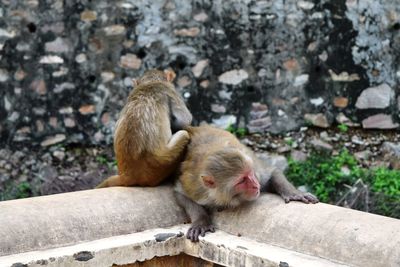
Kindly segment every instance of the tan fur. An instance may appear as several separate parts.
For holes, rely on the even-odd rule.
[[[183,100],[169,80],[173,79],[172,73],[152,70],[145,73],[145,75],[136,81],[137,86],[129,95],[127,103],[121,112],[119,119],[116,124],[114,143],[114,150],[116,155],[118,166],[118,175],[110,177],[96,187],[98,188],[112,186],[156,186],[175,171],[180,161],[189,139],[189,134],[185,131],[180,131],[175,134],[172,139],[171,124],[171,117],[176,109],[180,112],[174,117],[179,117],[179,124],[186,126],[190,125],[192,117]]]
[[[301,201],[305,203],[317,203],[318,199],[310,193],[304,193],[295,188],[286,178],[281,170],[274,168],[270,175],[265,171],[271,167],[257,158],[252,151],[242,144],[231,134],[225,131],[208,126],[187,127],[191,139],[184,161],[181,166],[179,179],[176,183],[175,190],[175,195],[177,202],[186,212],[192,223],[185,237],[194,242],[199,242],[199,236],[205,236],[206,232],[214,232],[215,228],[207,209],[238,207],[241,203],[256,200],[261,191],[275,192],[281,196],[286,203],[293,201]]]
[[[219,206],[236,206],[240,204],[239,199],[233,199],[231,191],[219,191],[205,187],[200,178],[203,175],[207,175],[207,168],[205,165],[208,159],[216,164],[220,163],[224,164],[220,174],[216,179],[216,182],[225,184],[232,182],[232,178],[245,169],[253,168],[252,152],[239,142],[237,138],[230,133],[226,131],[209,126],[201,126],[199,127],[190,127],[186,129],[189,133],[191,137],[191,141],[188,147],[184,162],[181,165],[179,183],[180,192],[199,204],[208,206],[212,205]],[[219,188],[232,188],[232,186],[219,186]],[[222,158],[225,162],[220,162]]]

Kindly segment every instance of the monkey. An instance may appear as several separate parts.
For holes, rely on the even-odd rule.
[[[185,157],[180,167],[178,179],[175,184],[174,193],[178,204],[184,209],[191,220],[192,224],[185,236],[193,242],[199,241],[199,236],[205,236],[205,232],[214,232],[216,228],[212,225],[208,210],[215,209],[234,208],[245,202],[257,200],[261,192],[273,192],[279,194],[285,202],[296,201],[315,204],[320,200],[310,193],[304,193],[296,189],[286,178],[282,171],[264,163],[247,147],[241,143],[236,137],[227,131],[206,125],[197,127],[187,127],[190,138]]]
[[[154,69],[145,72],[143,76],[134,81],[134,89],[130,92],[127,102],[122,110],[115,126],[114,145],[114,150],[117,162],[118,174],[110,177],[99,184],[96,188],[116,186],[157,186],[174,172],[178,167],[190,137],[183,128],[190,125],[192,121],[192,115],[186,106],[183,99],[173,86],[172,82],[176,74],[170,70],[162,71]]]

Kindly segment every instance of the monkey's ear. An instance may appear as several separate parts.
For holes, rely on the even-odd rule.
[[[201,177],[205,186],[209,188],[215,188],[216,186],[215,181],[213,177],[208,175],[202,175]]]
[[[133,87],[135,87],[139,85],[139,81],[136,79],[132,79]]]
[[[164,69],[165,76],[168,82],[172,82],[175,79],[176,75],[174,71],[170,69],[166,69],[165,71]]]

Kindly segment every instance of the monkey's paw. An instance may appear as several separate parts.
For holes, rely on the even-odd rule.
[[[300,201],[307,204],[311,203],[314,204],[319,202],[318,198],[312,194],[310,193],[304,193],[299,191],[299,192],[288,195],[282,195],[283,200],[284,198],[285,203],[287,203],[291,201]]]
[[[187,239],[189,239],[193,242],[198,242],[199,240],[199,236],[200,236],[204,237],[206,232],[215,232],[215,226],[211,225],[194,225],[190,227],[186,235]]]

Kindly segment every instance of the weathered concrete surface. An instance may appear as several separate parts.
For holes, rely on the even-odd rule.
[[[258,241],[313,255],[317,255],[321,257],[347,263],[353,266],[375,267],[380,266],[400,266],[400,220],[320,203],[315,205],[307,205],[295,202],[285,204],[279,197],[269,194],[263,196],[255,202],[243,208],[214,214],[214,221],[219,228],[229,233],[242,235]]]
[[[180,225],[170,228],[154,229],[132,234],[107,238],[61,248],[38,251],[0,257],[0,266],[11,266],[16,263],[23,264],[27,267],[40,266],[56,267],[79,266],[101,266],[122,265],[150,260],[155,257],[172,256],[183,253],[225,266],[255,266],[274,267],[285,263],[292,267],[340,267],[347,266],[316,257],[311,256],[274,246],[258,242],[242,237],[231,235],[221,231],[208,235],[197,243],[193,243],[186,239],[183,233],[187,231],[189,225]],[[176,265],[180,266],[193,266],[191,265]],[[161,265],[165,267],[174,265]]]
[[[122,235],[160,227],[166,227],[183,223],[186,218],[183,212],[175,203],[172,194],[172,188],[166,186],[157,188],[112,188],[78,192],[20,200],[9,201],[0,203],[0,256],[72,245],[79,243],[118,235]],[[239,209],[214,213],[214,221],[220,230],[269,245],[276,246],[321,258],[354,266],[372,267],[381,266],[400,266],[400,220],[365,213],[324,204],[308,205],[300,203],[285,204],[277,195],[265,194],[257,201]],[[218,234],[208,234],[209,239],[218,238]]]
[[[166,227],[182,223],[186,220],[185,213],[175,204],[171,188],[165,187],[157,188],[117,188],[99,189],[25,199],[0,202],[0,256],[36,250],[58,247],[101,238],[132,233],[158,227]]]

